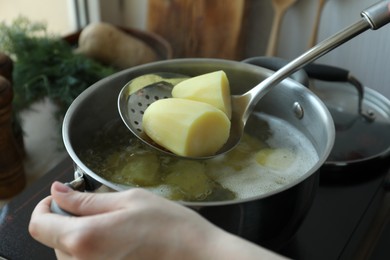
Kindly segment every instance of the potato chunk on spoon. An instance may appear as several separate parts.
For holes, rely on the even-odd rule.
[[[390,22],[390,1],[382,1],[361,12],[362,18],[353,24],[336,34],[321,42],[277,71],[250,90],[242,95],[235,95],[231,96],[231,106],[232,110],[230,134],[228,139],[221,149],[213,154],[198,156],[181,156],[166,150],[158,146],[146,136],[142,130],[142,113],[140,113],[140,118],[136,120],[132,119],[134,113],[130,111],[135,110],[142,110],[143,108],[137,104],[151,103],[155,100],[171,97],[172,85],[163,81],[153,84],[131,94],[130,95],[126,85],[119,94],[118,101],[118,108],[123,121],[132,132],[136,136],[145,143],[165,153],[180,157],[184,157],[188,159],[209,159],[229,151],[237,145],[243,134],[246,122],[258,101],[276,85],[296,71],[319,58],[330,51],[365,31],[369,29],[376,30]]]
[[[168,98],[166,99],[161,99],[151,104],[145,111],[143,118],[143,129],[148,136],[159,145],[176,154],[181,156],[198,157],[205,156],[216,153],[224,144],[229,137],[230,121],[223,111],[207,103],[181,98]]]

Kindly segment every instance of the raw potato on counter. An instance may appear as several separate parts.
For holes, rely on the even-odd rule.
[[[99,22],[97,23],[92,23],[87,26],[81,31],[78,42],[78,47],[75,53],[79,53],[91,58],[120,69],[123,69],[158,60],[157,55],[153,49],[145,43],[114,26],[107,23]]]
[[[195,157],[209,156],[214,154],[225,144],[229,137],[231,124],[230,120],[231,110],[230,92],[229,85],[226,75],[223,71],[218,71],[205,74],[182,81],[173,88],[172,93],[173,98],[161,99],[154,102],[146,109],[143,118],[143,129],[148,136],[158,144],[177,155]]]

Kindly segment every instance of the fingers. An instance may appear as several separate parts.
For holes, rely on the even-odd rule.
[[[72,213],[80,216],[93,215],[113,210],[116,207],[115,198],[111,198],[111,194],[92,194],[77,192],[63,184],[58,182],[54,182],[51,188],[52,196],[46,198],[39,202],[32,213],[29,228],[30,235],[40,242],[50,247],[59,249],[66,252],[65,248],[61,248],[60,238],[65,234],[75,229],[77,225],[81,225],[78,217],[68,217],[57,214],[53,214],[50,209],[50,207],[53,198],[61,208]]]
[[[63,260],[70,259],[75,259],[75,258],[68,254],[59,250],[55,250],[56,258],[59,259]]]
[[[100,194],[96,193],[78,192],[73,190],[67,186],[59,182],[54,182],[51,188],[51,193],[53,198],[60,207],[65,210],[75,215],[82,216],[92,215],[99,214],[112,211],[124,206],[117,202],[119,201],[117,193],[105,193]]]
[[[86,237],[88,237],[89,224],[90,220],[88,217],[84,218],[72,217],[55,214],[50,212],[50,204],[53,198],[49,197],[40,202],[33,211],[29,226],[29,231],[32,237],[39,242],[51,248],[55,249],[58,259],[74,259],[72,256],[80,250],[78,243],[80,240],[80,235],[87,234]]]
[[[33,238],[49,247],[56,249],[56,253],[59,258],[70,259],[69,256],[76,256],[94,254],[101,250],[110,252],[119,246],[123,246],[127,250],[128,241],[132,241],[128,237],[135,224],[128,221],[129,211],[122,209],[135,206],[135,212],[140,208],[136,205],[144,205],[142,198],[148,197],[148,193],[141,191],[136,192],[132,191],[119,193],[120,192],[99,194],[95,193],[83,193],[75,191],[60,183],[57,182],[52,185],[52,196],[44,199],[38,204],[32,214],[29,227],[29,231]],[[55,199],[58,205],[65,210],[83,217],[72,217],[55,214],[50,211],[51,199]],[[125,227],[130,223],[130,227]]]
[[[50,247],[55,248],[58,246],[58,234],[62,233],[61,229],[67,229],[67,224],[63,222],[65,217],[50,213],[50,204],[52,200],[52,197],[47,197],[37,204],[37,205],[32,213],[29,225],[29,232],[33,238],[42,243]]]
[[[63,256],[70,255],[78,246],[73,243],[80,240],[80,235],[90,232],[90,227],[94,225],[92,221],[94,217],[70,217],[52,213],[50,207],[52,200],[55,199],[58,205],[65,210],[81,216],[86,216],[95,215],[104,212],[112,212],[117,208],[121,208],[124,203],[117,198],[119,193],[91,194],[74,191],[70,188],[61,183],[57,182],[52,185],[51,191],[53,195],[46,198],[38,203],[31,216],[29,227],[29,232],[33,238],[49,247],[57,249]]]

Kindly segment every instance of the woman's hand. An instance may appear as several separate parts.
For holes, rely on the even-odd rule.
[[[277,256],[257,246],[225,232],[207,221],[195,212],[190,209],[141,189],[133,189],[124,192],[102,193],[83,193],[75,191],[60,183],[56,182],[51,187],[52,196],[44,199],[36,207],[32,215],[29,228],[30,233],[35,239],[44,244],[55,249],[58,258],[67,259],[222,259],[243,259],[252,257],[257,260],[259,256],[277,257]],[[61,208],[78,216],[79,217],[71,217],[50,213],[50,203],[53,198]]]

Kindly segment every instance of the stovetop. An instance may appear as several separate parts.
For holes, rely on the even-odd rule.
[[[321,181],[315,200],[309,212],[302,225],[288,246],[279,252],[295,259],[390,259],[390,249],[388,246],[390,239],[390,170],[387,168],[378,173],[371,172],[366,170],[367,175],[375,175],[358,181],[351,179],[349,183],[344,180],[341,182]],[[326,175],[328,172],[321,172],[320,175]]]
[[[371,177],[364,180],[345,182],[326,182],[322,180],[312,206],[308,214],[296,234],[287,245],[277,252],[293,259],[371,259],[390,259],[390,249],[388,245],[390,238],[390,171],[388,167],[378,172],[366,171]],[[66,182],[73,180],[73,164],[70,158],[66,159],[5,206],[0,212],[0,258],[11,259],[56,259],[53,250],[42,245],[31,238],[27,229],[31,213],[36,204],[43,198],[49,194],[51,183],[55,180]],[[321,177],[326,176],[326,172],[321,172]]]

